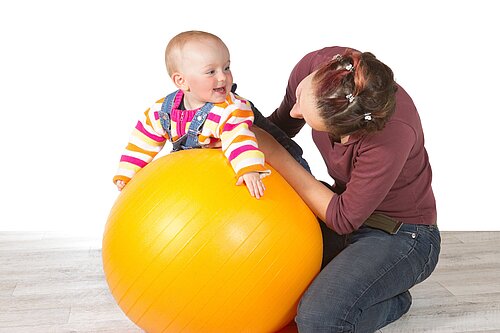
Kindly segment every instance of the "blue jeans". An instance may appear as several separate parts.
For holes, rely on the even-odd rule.
[[[404,224],[396,234],[392,235],[383,231],[364,226],[351,234],[342,236],[335,233],[320,221],[324,241],[323,268],[303,296],[300,302],[296,319],[299,332],[373,332],[398,319],[409,310],[412,301],[409,289],[429,276],[436,266],[440,250],[440,233],[436,226]]]

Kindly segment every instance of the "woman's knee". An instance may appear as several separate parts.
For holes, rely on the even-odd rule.
[[[295,318],[299,332],[316,332],[320,333],[325,332],[353,332],[354,326],[347,319],[349,310],[341,304],[325,298],[309,296],[306,293],[299,304],[296,319]]]

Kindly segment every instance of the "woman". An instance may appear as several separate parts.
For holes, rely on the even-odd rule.
[[[268,133],[255,129],[261,147],[268,161],[293,187],[319,218],[323,235],[324,249],[322,269],[303,296],[299,306],[296,321],[300,332],[373,332],[396,320],[409,310],[411,303],[409,289],[429,276],[437,264],[440,248],[440,237],[436,222],[436,206],[431,184],[432,173],[425,148],[422,127],[417,111],[409,95],[394,82],[392,70],[370,54],[340,47],[330,47],[307,54],[295,67],[291,75],[282,105],[268,118],[292,138],[306,123],[311,127],[314,141],[322,155],[335,184],[331,187],[319,182],[309,173]]]

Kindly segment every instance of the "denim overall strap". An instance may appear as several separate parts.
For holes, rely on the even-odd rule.
[[[161,109],[159,113],[160,121],[163,128],[167,133],[169,138],[171,138],[171,127],[170,116],[174,101],[176,96],[178,92],[178,90],[166,96],[162,105]]]
[[[183,148],[199,148],[200,146],[198,136],[200,129],[204,123],[210,110],[213,108],[213,104],[208,102],[198,110],[192,120],[188,129],[186,142]]]

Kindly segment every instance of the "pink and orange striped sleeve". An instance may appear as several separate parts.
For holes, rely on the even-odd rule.
[[[159,119],[158,110],[160,110],[163,99],[156,102],[154,106],[144,112],[143,116],[137,123],[130,136],[129,141],[121,157],[116,175],[112,178],[114,183],[119,180],[128,183],[132,177],[144,167],[151,162],[164,146],[169,137],[162,127]]]
[[[222,146],[222,150],[235,172],[237,178],[248,172],[257,172],[264,176],[269,175],[271,171],[264,166],[265,158],[263,152],[259,150],[257,140],[254,134],[250,129],[253,123],[254,116],[249,103],[242,99],[237,98],[234,94],[230,93],[227,97],[225,102],[214,105],[208,117],[204,127],[211,129],[213,135],[221,139]],[[203,137],[199,139],[203,142]]]

